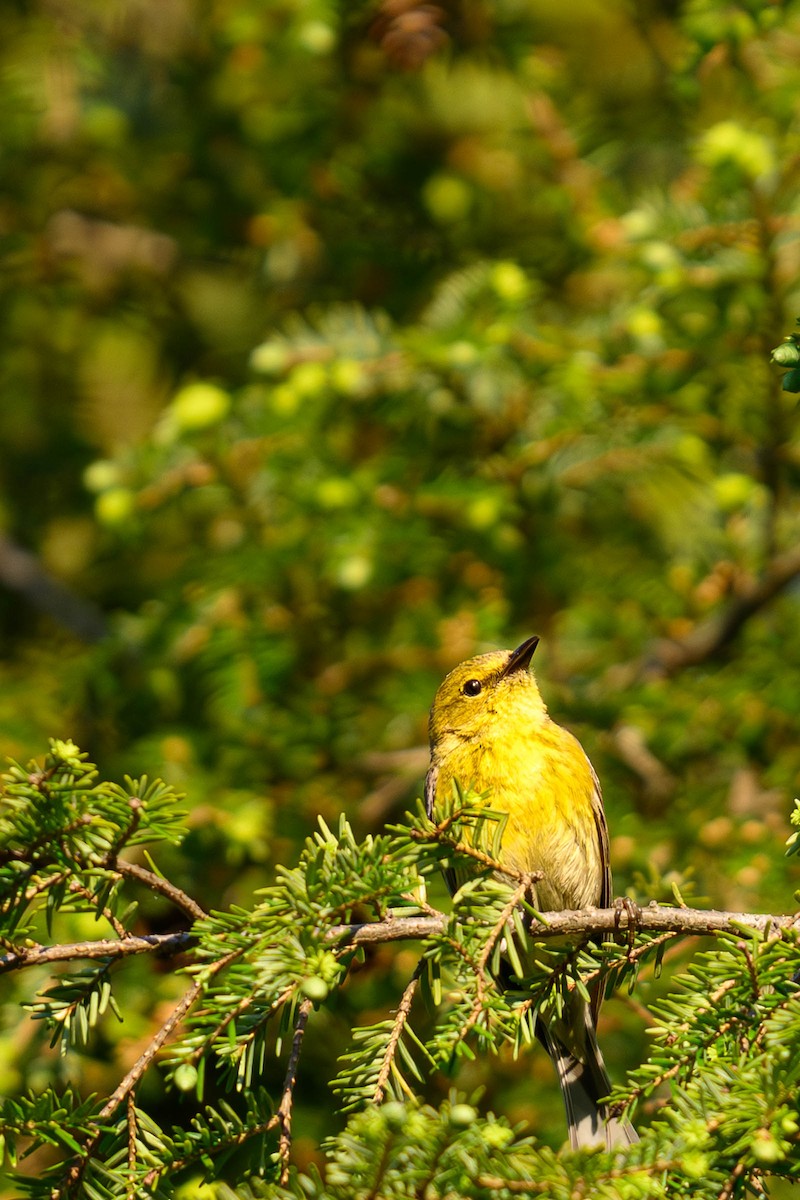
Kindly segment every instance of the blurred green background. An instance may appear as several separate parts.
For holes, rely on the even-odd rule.
[[[207,907],[246,902],[324,817],[346,811],[361,834],[401,818],[425,774],[427,709],[442,674],[462,658],[539,633],[536,672],[553,715],[580,736],[604,783],[617,891],[669,899],[673,882],[713,907],[787,912],[797,877],[782,856],[799,771],[800,607],[792,561],[800,537],[798,408],[768,357],[800,314],[799,3],[554,0],[374,0],[14,0],[0,8],[0,535],[0,737],[4,753],[23,759],[43,753],[48,735],[74,738],[107,775],[158,773],[186,790],[191,833],[184,850],[158,864]],[[23,980],[3,993],[0,1089],[9,1093],[56,1076],[89,1091],[120,1077],[183,984],[163,965],[128,963],[126,1023],[106,1027],[85,1054],[58,1060],[37,1026],[18,1019]],[[325,1084],[352,1021],[366,1023],[396,1003],[416,956],[412,947],[379,950],[311,1032],[298,1126],[301,1161],[335,1120]],[[459,1086],[487,1085],[487,1103],[560,1143],[564,1127],[545,1057],[461,1068]],[[647,990],[666,984],[645,978],[635,997],[609,1001],[600,1034],[616,1079],[645,1052]],[[713,623],[772,577],[782,585],[725,639]],[[711,634],[692,662],[680,649],[697,628]],[[169,915],[146,902],[141,928],[160,929]],[[155,1076],[148,1099],[164,1104]]]

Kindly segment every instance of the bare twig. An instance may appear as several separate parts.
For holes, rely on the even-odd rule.
[[[71,878],[66,888],[71,894],[79,896],[91,903],[95,902],[97,898],[91,890],[77,879]],[[128,937],[128,932],[122,924],[108,907],[104,906],[100,911],[105,919],[110,925],[119,938],[124,938]]]
[[[758,914],[673,907],[651,903],[632,919],[626,910],[589,908],[540,914],[543,920],[530,919],[529,928],[530,935],[543,940],[570,934],[591,937],[604,934],[615,934],[628,929],[631,922],[636,930],[654,932],[669,932],[702,936],[717,933],[741,933],[742,928],[764,933],[771,924],[777,929],[800,928],[800,917],[793,915]],[[340,940],[352,945],[374,944],[396,940],[421,940],[444,933],[447,919],[443,913],[424,917],[389,917],[380,922],[334,926],[326,934],[328,940]]]
[[[137,1156],[136,1138],[137,1128],[134,1094],[131,1090],[126,1099],[127,1117],[128,1151],[128,1167],[129,1179],[127,1187],[127,1194],[130,1200],[135,1200],[136,1190],[135,1176]]]
[[[154,872],[138,865],[121,860],[115,860],[107,866],[109,870],[123,877],[135,880],[168,899],[192,920],[199,920],[206,917],[206,912],[193,898],[168,880]]]
[[[50,946],[35,945],[31,947],[14,948],[0,957],[0,974],[28,967],[79,959],[115,959],[143,953],[156,953],[166,955],[178,954],[189,948],[195,940],[189,930],[176,933],[127,937],[123,939],[108,939]]]
[[[157,1054],[187,1013],[203,990],[207,982],[205,978],[196,981],[189,987],[156,1034],[112,1094],[98,1115],[99,1121],[108,1119],[141,1079]],[[219,970],[227,960],[221,960],[214,966]]]
[[[293,1096],[302,1042],[309,1016],[313,1006],[312,1001],[307,998],[300,1003],[296,1020],[293,1040],[285,1077],[281,1102],[273,1120],[279,1128],[279,1156],[281,1164],[280,1184],[285,1185],[288,1181],[291,1146],[291,1131]]]

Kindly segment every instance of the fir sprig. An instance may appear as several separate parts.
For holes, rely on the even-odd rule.
[[[412,1181],[419,1194],[486,1197],[594,1195],[616,1199],[658,1196],[729,1200],[767,1174],[794,1178],[800,1171],[800,998],[800,947],[793,917],[634,906],[574,913],[536,913],[529,900],[532,878],[503,867],[498,858],[501,827],[488,798],[455,791],[431,820],[421,807],[385,835],[358,840],[343,817],[334,831],[322,822],[297,862],[245,906],[209,914],[164,876],[123,856],[135,844],[180,840],[174,793],[160,783],[126,780],[124,788],[99,782],[96,770],[73,745],[54,743],[43,768],[10,766],[1,818],[4,887],[0,913],[6,971],[68,962],[30,1004],[35,1018],[47,1021],[65,1056],[85,1044],[110,1007],[125,1013],[124,959],[147,952],[182,953],[187,988],[110,1096],[86,1101],[70,1090],[7,1102],[0,1111],[0,1135],[9,1164],[38,1146],[57,1151],[56,1161],[18,1185],[33,1200],[102,1200],[143,1194],[166,1199],[183,1175],[248,1178],[243,1195],[341,1197],[404,1194]],[[478,1098],[452,1097],[437,1110],[421,1102],[428,1084],[466,1059],[530,1047],[539,1014],[562,1012],[572,996],[637,986],[639,966],[649,958],[657,969],[666,944],[691,931],[717,934],[715,950],[700,954],[653,1007],[653,1052],[611,1099],[619,1107],[656,1106],[652,1129],[622,1156],[596,1153],[557,1157],[498,1118],[480,1114]],[[327,1147],[326,1178],[293,1175],[291,1167],[294,1098],[307,1027],[347,980],[363,944],[417,939],[420,954],[392,1012],[356,1030],[333,1085],[350,1123]],[[140,1083],[158,1061],[177,1092],[198,1097],[184,1122],[162,1129],[137,1101]],[[170,935],[141,935],[129,892],[135,886],[169,903],[190,928]],[[55,939],[68,915],[90,913],[110,935],[92,942],[40,944],[22,930]],[[424,881],[441,868],[462,879],[447,917],[427,906]],[[285,1058],[284,1087],[271,1099],[263,1089],[269,1057]],[[231,1097],[202,1103],[209,1077]]]

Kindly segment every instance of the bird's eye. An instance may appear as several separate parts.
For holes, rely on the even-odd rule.
[[[482,690],[483,685],[479,679],[471,679],[466,681],[462,689],[464,695],[472,697],[477,696]]]

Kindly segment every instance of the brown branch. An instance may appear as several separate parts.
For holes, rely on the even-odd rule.
[[[206,917],[207,913],[192,897],[160,875],[139,865],[121,860],[115,860],[107,865],[110,871],[123,877],[135,880],[168,899],[179,909],[192,920],[200,920]]]
[[[195,940],[189,930],[176,933],[127,937],[123,939],[108,939],[50,946],[38,945],[14,949],[0,957],[0,974],[29,967],[78,959],[115,959],[143,953],[154,953],[166,955],[178,954],[189,948]]]
[[[684,668],[704,662],[718,654],[735,638],[749,618],[765,606],[789,585],[800,573],[800,545],[773,558],[760,579],[740,591],[721,612],[700,623],[683,640],[660,640],[634,667],[634,676],[640,679],[669,678]]]
[[[300,1003],[296,1020],[293,1041],[284,1082],[282,1097],[279,1107],[269,1126],[278,1125],[280,1130],[279,1139],[279,1159],[281,1164],[280,1183],[284,1187],[288,1181],[291,1146],[291,1129],[293,1096],[299,1059],[304,1033],[313,1004],[311,1000],[306,998]]]
[[[97,897],[92,893],[91,889],[82,884],[78,879],[72,878],[68,884],[68,890],[71,894],[79,896],[91,903],[96,901]],[[104,906],[100,911],[105,919],[111,926],[118,938],[124,938],[128,936],[128,932],[122,924],[108,907]]]
[[[414,841],[425,844],[437,844],[456,851],[460,855],[472,858],[483,867],[528,886],[542,877],[540,872],[532,875],[510,865],[448,833],[449,828],[468,811],[461,808],[427,831],[411,828],[408,834]],[[486,808],[487,817],[499,815],[493,814],[491,808]]]
[[[411,979],[405,989],[396,1013],[393,1029],[386,1047],[372,1098],[372,1103],[378,1105],[382,1103],[395,1054],[396,1049],[408,1020],[414,996],[416,992],[422,972],[425,968],[425,962],[422,958],[417,965]]]
[[[96,1117],[98,1123],[104,1122],[113,1116],[119,1106],[133,1091],[165,1043],[186,1015],[206,985],[209,974],[215,974],[227,965],[232,956],[228,955],[214,963],[209,970],[189,987],[164,1023],[114,1091]],[[104,1131],[101,1124],[83,1147],[80,1158],[73,1165],[60,1184],[51,1191],[51,1200],[58,1200],[71,1194],[80,1182],[102,1137]]]
[[[42,893],[71,877],[69,871],[63,870],[50,876],[39,879],[36,883],[28,886],[23,894],[23,900],[29,903]],[[15,888],[0,904],[0,913],[4,913],[12,908],[20,891]],[[32,866],[27,875],[29,879],[35,872]]]
[[[143,1192],[149,1190],[160,1177],[168,1174],[173,1175],[210,1155],[219,1154],[232,1148],[241,1146],[253,1138],[262,1136],[272,1130],[276,1124],[275,1114],[267,1121],[245,1129],[212,1147],[203,1146],[185,1157],[152,1168],[143,1178],[140,1189],[136,1194],[136,1200],[142,1196]]]
[[[763,933],[770,927],[781,929],[800,928],[800,917],[793,915],[755,914],[681,908],[652,904],[632,918],[625,910],[591,908],[540,914],[544,920],[531,919],[528,928],[530,934],[542,941],[568,934],[590,937],[629,930],[700,936],[723,932],[740,933],[743,928]],[[124,939],[106,939],[56,945],[15,948],[0,956],[0,974],[33,966],[84,959],[115,959],[146,953],[173,956],[189,950],[196,939],[190,930],[175,933],[128,937]],[[336,925],[326,932],[325,939],[355,946],[384,943],[401,940],[422,940],[442,934],[446,930],[447,916],[432,909],[429,916],[388,917],[378,922]],[[276,1003],[276,1007],[297,989],[293,984]],[[219,1033],[238,1012],[228,1013]],[[243,1011],[253,1000],[248,997],[238,1008]],[[229,956],[227,961],[244,952],[240,950]]]
[[[771,927],[778,929],[800,928],[800,916],[746,913],[673,907],[652,903],[632,917],[626,910],[590,908],[541,913],[542,920],[531,919],[528,928],[531,935],[542,940],[570,934],[591,937],[604,934],[617,934],[630,928],[636,931],[661,932],[701,936],[717,933],[741,933],[743,928],[764,933]],[[338,940],[351,945],[364,945],[400,940],[423,940],[443,933],[447,923],[446,915],[439,913],[425,917],[389,917],[380,922],[334,926],[326,932],[327,940]]]
[[[476,994],[474,1003],[462,1031],[462,1037],[466,1036],[476,1024],[484,1010],[487,988],[494,986],[494,980],[487,973],[487,965],[497,942],[503,935],[507,925],[519,903],[530,890],[535,879],[540,878],[541,872],[523,879],[509,898],[484,945],[480,956],[475,968]]]
[[[137,1154],[136,1140],[137,1126],[134,1094],[132,1090],[126,1098],[128,1149],[128,1167],[129,1179],[127,1187],[127,1197],[135,1198],[136,1190],[135,1178]]]
[[[296,1076],[303,1036],[313,1004],[311,1000],[305,998],[299,1006],[281,1102],[275,1113],[264,1123],[243,1130],[214,1148],[202,1147],[192,1154],[151,1169],[143,1179],[142,1186],[145,1190],[151,1188],[158,1178],[168,1173],[174,1174],[208,1155],[220,1153],[233,1147],[242,1145],[254,1137],[261,1136],[280,1126],[279,1154],[282,1166],[281,1183],[285,1183],[288,1177],[289,1154],[291,1139],[291,1113]],[[229,956],[224,965],[234,956]]]
[[[625,954],[614,960],[606,962],[603,967],[595,970],[583,976],[583,981],[587,987],[608,973],[621,967],[632,964],[661,945],[665,945],[679,936],[675,931],[669,930],[638,947],[627,947]]]
[[[207,980],[203,978],[192,983],[149,1044],[114,1091],[98,1115],[99,1121],[108,1119],[141,1079],[159,1051],[187,1013],[205,986]],[[227,962],[227,958],[214,964],[215,973]]]
[[[733,1168],[718,1196],[718,1200],[730,1200],[734,1193],[735,1188],[738,1181],[747,1169],[747,1165],[744,1159],[740,1159]]]
[[[189,1062],[197,1062],[202,1058],[206,1044],[210,1045],[234,1022],[256,1002],[257,997],[254,992],[243,998],[234,1008],[228,1011],[223,1019],[205,1039],[205,1044],[200,1045],[190,1057]],[[262,1018],[258,1025],[264,1025],[268,1018],[280,1007],[284,1004],[298,991],[300,984],[294,983],[288,987],[277,997],[273,1000],[267,1012]],[[245,953],[241,948],[228,956],[227,963],[231,962]],[[249,1036],[251,1040],[256,1034],[257,1028],[251,1030]]]

